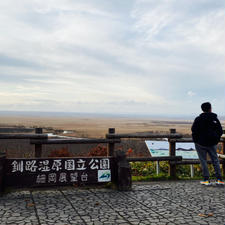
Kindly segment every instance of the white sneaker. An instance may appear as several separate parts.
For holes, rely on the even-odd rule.
[[[205,181],[200,181],[200,184],[208,186],[211,185],[210,181],[208,180],[203,180]]]

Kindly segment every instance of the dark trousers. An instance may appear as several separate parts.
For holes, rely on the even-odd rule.
[[[221,179],[221,171],[219,161],[216,150],[217,150],[217,145],[211,146],[203,146],[196,143],[195,144],[196,150],[198,154],[202,169],[203,176],[205,179],[209,179],[210,174],[209,173],[207,162],[207,153],[208,153],[210,157],[215,171],[215,175],[217,179]]]

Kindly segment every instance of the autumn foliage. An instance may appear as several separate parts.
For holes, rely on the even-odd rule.
[[[63,148],[61,149],[55,150],[51,151],[51,152],[48,157],[72,157],[73,155],[69,152],[67,148]]]
[[[105,146],[99,145],[96,147],[92,148],[88,154],[88,156],[107,156],[107,147]],[[129,148],[126,152],[126,154],[129,158],[133,152],[133,149]],[[117,150],[122,150],[122,148],[118,148]]]
[[[106,146],[98,145],[96,147],[92,148],[88,154],[88,156],[107,156],[107,148]]]
[[[93,148],[92,148],[86,156],[90,157],[93,156],[107,156],[107,146],[105,146],[100,144]],[[65,157],[73,157],[73,155],[69,152],[67,148],[62,148],[60,149],[51,151],[51,153],[47,156],[50,157],[60,157],[58,158]],[[134,153],[133,149],[131,148],[129,148],[126,152],[126,156],[128,157],[132,157]],[[117,150],[123,150],[121,146],[120,148],[116,149]]]
[[[129,157],[133,152],[132,148],[129,148],[126,153],[127,156]]]

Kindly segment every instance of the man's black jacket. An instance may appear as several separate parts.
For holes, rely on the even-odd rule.
[[[192,133],[193,141],[203,146],[212,146],[218,144],[219,141],[221,136],[223,133],[222,127],[215,113],[207,112],[208,113],[203,113],[196,117],[191,129],[192,129]]]

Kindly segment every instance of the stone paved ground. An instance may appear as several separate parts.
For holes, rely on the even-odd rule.
[[[188,224],[192,225],[196,224],[225,225],[225,187],[212,186],[208,187],[200,185],[198,181],[181,181],[177,182],[161,182],[141,183],[133,185],[133,190],[128,192],[119,192],[115,190],[107,189],[89,189],[67,188],[46,190],[16,191],[0,197],[0,224],[31,225],[67,225],[71,224],[78,225],[111,225],[115,224],[124,225],[159,225]],[[213,216],[202,217],[211,213]]]

